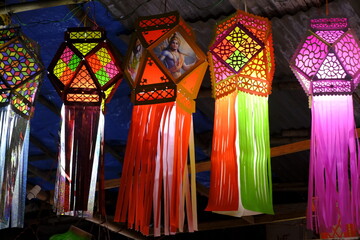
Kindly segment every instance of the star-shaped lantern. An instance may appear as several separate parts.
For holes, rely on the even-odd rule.
[[[115,58],[113,50],[105,34],[105,30],[99,27],[93,28],[84,27],[80,28],[69,28],[65,35],[65,40],[59,48],[49,67],[49,77],[64,102],[65,107],[62,111],[62,118],[60,158],[58,168],[55,196],[55,210],[60,214],[64,213],[83,216],[92,215],[93,211],[99,161],[103,164],[102,151],[104,139],[104,114],[105,102],[109,101],[120,82],[122,75],[119,61]]]

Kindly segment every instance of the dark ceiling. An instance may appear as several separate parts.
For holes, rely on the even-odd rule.
[[[288,66],[289,60],[307,29],[309,18],[326,17],[326,7],[325,0],[262,0],[252,1],[248,0],[246,6],[248,12],[272,19],[276,69],[273,85],[273,91],[269,98],[270,128],[271,135],[273,184],[275,211],[275,216],[262,215],[240,219],[221,216],[203,211],[207,201],[209,178],[211,143],[214,108],[214,101],[211,96],[211,85],[208,72],[204,78],[198,98],[194,119],[196,146],[199,216],[199,231],[207,231],[284,221],[304,219],[306,203],[309,153],[310,114],[307,97]],[[131,0],[104,0],[78,4],[70,4],[78,1],[54,1],[60,6],[24,11],[21,6],[28,5],[34,8],[53,1],[9,1],[0,10],[5,12],[15,4],[20,8],[12,13],[13,22],[21,25],[23,30],[29,37],[38,42],[41,48],[41,56],[45,66],[48,66],[63,38],[66,28],[81,25],[92,25],[91,19],[95,20],[97,24],[106,28],[108,37],[119,51],[121,56],[125,56],[131,33],[134,28],[134,22],[138,16],[144,16],[172,11],[179,11],[181,16],[195,30],[198,45],[206,52],[210,43],[216,23],[233,13],[238,9],[245,9],[245,1],[237,0]],[[31,121],[31,130],[28,181],[29,185],[41,185],[45,198],[53,191],[59,140],[61,101],[49,80],[45,78],[39,94],[34,117]],[[105,171],[108,190],[109,219],[104,225],[115,231],[121,231],[121,235],[129,234],[134,238],[142,238],[131,231],[124,230],[121,226],[112,223],[111,218],[118,185],[133,105],[130,101],[130,89],[124,80],[112,100],[107,106],[105,118]],[[360,0],[333,0],[328,3],[329,16],[340,16],[349,18],[350,25],[360,36]],[[358,127],[360,122],[360,99],[356,90],[354,97],[355,115]],[[34,220],[31,209],[28,218]],[[92,220],[99,223],[98,218]]]

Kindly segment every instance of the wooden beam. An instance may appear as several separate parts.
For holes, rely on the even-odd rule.
[[[305,141],[301,141],[293,143],[280,146],[271,148],[271,157],[276,157],[285,155],[302,151],[309,150],[310,148],[310,140],[303,140]]]
[[[310,148],[310,140],[303,140],[305,141],[301,141],[271,148],[271,157],[276,157],[294,153],[309,150]],[[210,161],[205,161],[196,164],[196,172],[198,172],[209,171],[211,165]],[[360,127],[355,130],[357,131],[357,135],[360,136]]]
[[[258,224],[265,224],[279,222],[290,221],[302,219],[305,219],[306,215],[306,209],[307,203],[297,203],[295,204],[290,204],[274,205],[275,214],[273,215],[264,214],[252,216],[251,221],[248,221],[242,218],[232,218],[227,220],[211,221],[203,222],[199,223],[199,231],[216,230],[223,229],[232,228],[251,225]]]
[[[61,112],[60,108],[59,108],[51,101],[47,99],[44,95],[40,94],[39,93],[37,100],[42,104],[45,106],[54,113],[59,116],[61,116]]]
[[[199,194],[208,198],[209,196],[209,188],[208,188],[202,184],[198,182],[196,184],[196,189]]]
[[[48,158],[56,159],[57,161],[57,153],[55,153],[49,150],[42,142],[43,141],[41,141],[32,135],[30,135],[30,142],[36,146],[41,150],[48,156],[50,157]]]
[[[128,239],[143,240],[150,239],[139,232],[131,229],[128,229],[126,224],[122,223],[114,222],[114,221],[113,217],[109,216],[104,217],[98,216],[94,216],[91,218],[86,218],[86,220],[97,224],[114,232],[122,235],[127,237]]]
[[[36,176],[41,178],[49,182],[52,182],[53,181],[52,176],[51,176],[46,172],[39,169],[35,167],[30,164],[28,166],[28,171]]]
[[[48,0],[46,1],[38,1],[26,2],[14,4],[7,5],[0,7],[0,14],[4,14],[21,12],[34,10],[39,9],[52,7],[65,5],[76,4],[85,3],[89,1],[90,0]]]

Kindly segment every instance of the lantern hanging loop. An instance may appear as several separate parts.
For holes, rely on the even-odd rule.
[[[326,0],[326,16],[330,15],[329,14],[329,11],[328,0]]]
[[[88,26],[93,26],[95,29],[99,27],[99,26],[96,21],[95,12],[95,4],[93,4],[93,13],[91,17],[89,13],[90,11],[90,6],[87,7],[85,12],[84,12],[83,16],[78,25],[79,28],[82,23],[84,27]]]
[[[166,13],[167,9],[167,0],[165,0],[164,3],[164,13]]]

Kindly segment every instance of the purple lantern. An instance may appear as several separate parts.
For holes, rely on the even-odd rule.
[[[359,174],[358,168],[359,160],[359,144],[355,126],[353,111],[352,93],[359,83],[360,55],[360,48],[359,43],[355,35],[348,25],[348,20],[344,18],[324,18],[322,19],[311,19],[310,24],[310,29],[292,58],[290,66],[306,92],[312,99],[311,111],[312,115],[312,125],[310,157],[308,201],[308,209],[307,216],[309,228],[321,232],[328,231],[340,221],[343,229],[349,224],[355,224],[359,230],[360,222],[360,207]]]

